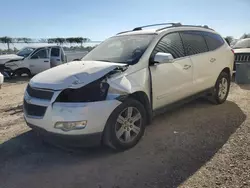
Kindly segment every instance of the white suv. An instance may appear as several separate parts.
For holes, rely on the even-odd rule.
[[[120,33],[106,40],[90,52],[80,61],[64,64],[43,72],[32,78],[25,92],[24,101],[24,117],[29,126],[43,135],[47,135],[48,139],[52,138],[53,142],[62,141],[67,145],[74,146],[93,145],[99,143],[104,143],[116,149],[121,150],[133,147],[143,136],[146,124],[150,123],[153,115],[159,110],[167,106],[188,100],[194,96],[206,95],[213,99],[215,103],[220,104],[226,100],[229,91],[234,59],[234,55],[232,50],[221,36],[213,30],[207,27],[197,26],[187,26],[179,24],[170,24],[163,28],[151,30],[143,30],[147,26],[135,28],[134,30]]]

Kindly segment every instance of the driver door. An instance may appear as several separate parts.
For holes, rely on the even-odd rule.
[[[173,103],[188,96],[192,93],[193,87],[193,68],[192,63],[189,57],[185,55],[183,45],[180,36],[178,32],[172,33],[166,35],[162,38],[160,40],[156,46],[153,52],[151,57],[154,58],[155,54],[159,52],[169,53],[173,56],[174,60],[168,63],[154,64],[154,63],[150,65],[151,76],[152,82],[153,108],[154,110],[163,107],[168,104]]]
[[[32,74],[37,74],[50,68],[51,67],[50,62],[50,49],[48,48],[42,48],[40,49],[39,49],[35,52],[32,55],[28,60],[29,67]]]

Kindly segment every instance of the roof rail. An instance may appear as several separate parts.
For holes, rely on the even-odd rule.
[[[180,23],[161,23],[157,24],[154,24],[142,26],[134,28],[133,31],[142,30],[142,28],[151,27],[155,26],[168,25],[175,26],[179,26],[182,24]]]
[[[129,32],[134,31],[142,30],[142,28],[157,26],[165,25],[169,25],[169,26],[157,29],[156,31],[160,31],[168,28],[175,27],[195,27],[204,28],[212,30],[214,29],[210,28],[206,25],[183,25],[180,23],[160,23],[158,24],[154,24],[142,26],[134,28],[133,30],[125,31],[117,33],[117,35],[120,34]]]
[[[202,25],[204,26],[200,25],[183,25],[181,26],[191,27],[195,27],[204,28],[212,30],[214,29],[208,27],[207,25]]]
[[[181,25],[177,25],[165,27],[157,29],[156,31],[160,31],[168,28],[175,27],[193,27],[204,28],[212,30],[214,29],[210,28],[206,25],[202,26],[203,25],[183,25],[179,24]]]
[[[120,34],[127,33],[128,32],[142,30],[142,28],[151,27],[164,25],[177,26],[181,26],[181,23],[160,23],[158,24],[154,24],[142,26],[134,28],[133,30],[125,31],[117,33],[117,35]]]

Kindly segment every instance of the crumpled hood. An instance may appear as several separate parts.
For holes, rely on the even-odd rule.
[[[239,49],[232,49],[235,51],[233,52],[237,54],[238,53],[250,53],[250,48],[241,48]]]
[[[3,64],[10,60],[20,60],[24,58],[21,56],[19,56],[15,54],[8,54],[6,55],[0,55],[0,64]]]
[[[67,88],[76,88],[81,87],[98,79],[105,75],[116,68],[120,66],[126,66],[126,64],[114,63],[109,62],[91,61],[74,61],[76,62],[72,62],[64,64],[58,66],[45,71],[38,74],[31,79],[30,84],[33,87],[42,88],[46,89],[61,90]]]

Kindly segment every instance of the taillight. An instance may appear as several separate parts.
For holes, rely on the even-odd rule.
[[[234,55],[234,50],[232,48],[231,50]]]

